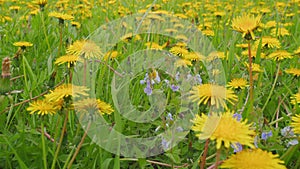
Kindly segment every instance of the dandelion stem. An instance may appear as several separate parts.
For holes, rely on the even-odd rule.
[[[63,24],[59,24],[60,28],[60,42],[58,50],[58,56],[62,55],[61,54],[62,42],[62,36],[63,32],[62,34],[63,28]]]
[[[264,111],[264,110],[266,107],[272,95],[276,84],[278,79],[280,68],[280,63],[279,61],[277,68],[276,76],[272,86],[271,90],[267,99],[262,109],[261,110],[262,114]]]
[[[66,111],[66,113],[63,126],[61,133],[60,139],[58,145],[58,146],[55,152],[54,158],[52,164],[51,169],[54,169],[55,167],[56,161],[58,156],[59,150],[60,152],[60,148],[62,144],[62,143],[66,128],[68,119],[68,113],[70,112]]]
[[[205,143],[204,151],[200,161],[202,163],[199,163],[200,167],[200,169],[204,169],[205,168],[206,160],[207,153],[208,151],[209,139],[207,139]]]
[[[45,140],[44,123],[42,119],[41,126],[41,133],[42,145],[43,157],[43,161],[44,169],[45,169],[49,168],[47,166],[47,160],[46,155],[47,157],[46,152]]]
[[[216,157],[215,169],[218,169],[219,162],[220,158],[220,154],[221,152],[219,148],[218,150],[217,148]]]
[[[91,121],[89,121],[88,125],[80,142],[78,145],[76,150],[72,158],[69,163],[67,168],[70,169],[76,157],[79,152],[80,148],[81,148],[85,138],[86,138],[87,134],[88,131],[91,125]]]
[[[250,40],[248,40],[248,53],[249,69],[249,81],[250,89],[249,93],[250,103],[251,114],[253,110],[253,87],[254,89],[253,85],[253,81],[252,66],[252,60],[251,51],[251,47]]]

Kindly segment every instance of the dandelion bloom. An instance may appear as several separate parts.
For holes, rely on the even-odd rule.
[[[258,17],[251,16],[248,14],[244,14],[241,16],[239,16],[233,19],[232,22],[232,28],[237,31],[243,33],[243,37],[250,40],[250,39],[254,40],[255,39],[255,35],[254,35],[253,31],[258,28],[261,20],[261,16],[256,16]],[[247,38],[246,36],[247,34]]]
[[[98,112],[102,115],[106,114],[110,114],[114,111],[111,106],[111,105],[105,102],[100,100],[101,99],[88,98],[87,99],[79,100],[74,102],[74,106],[78,112],[91,113]]]
[[[171,53],[177,56],[182,57],[184,57],[190,52],[184,47],[175,46],[171,48],[170,51]]]
[[[88,59],[93,58],[102,58],[100,57],[104,55],[102,53],[100,49],[100,48],[97,44],[92,41],[88,40],[77,40],[71,45],[67,48],[67,54],[79,56],[83,56],[83,57]]]
[[[252,72],[263,72],[263,71],[260,66],[259,64],[253,63],[252,66]],[[248,69],[249,69],[249,65],[246,61],[244,64],[245,64]]]
[[[300,103],[300,91],[299,89],[298,93],[297,93],[292,96],[291,97],[292,100],[291,101],[292,104],[295,105]]]
[[[299,55],[300,53],[300,47],[293,52],[295,55]]]
[[[176,60],[175,64],[174,62],[175,67],[183,67],[192,66],[192,62],[189,60],[183,59],[180,59]]]
[[[103,59],[106,60],[110,59],[114,59],[117,58],[119,53],[117,52],[119,51],[110,51],[105,54]]]
[[[167,43],[166,43],[162,45],[160,45],[154,42],[148,42],[144,44],[148,47],[146,48],[148,48],[156,50],[161,50],[167,46]]]
[[[277,28],[279,29],[273,28],[271,31],[271,35],[274,36],[286,36],[290,35],[289,31],[285,28]]]
[[[300,134],[300,114],[297,115],[296,113],[296,115],[292,117],[292,121],[291,126],[293,127],[294,131],[296,134]]]
[[[30,111],[30,114],[38,113],[36,114],[40,115],[45,115],[49,114],[51,115],[56,114],[56,113],[60,108],[61,110],[62,104],[62,100],[55,101],[51,101],[47,99],[42,99],[44,100],[38,100],[31,103],[30,102],[30,106],[25,110]]]
[[[300,76],[300,69],[294,68],[289,68],[291,69],[286,69],[285,72],[289,74],[293,74],[291,75],[298,77]]]
[[[71,15],[57,12],[50,12],[49,15],[50,17],[54,17],[59,19],[60,20],[64,21],[65,20],[72,20],[75,18]]]
[[[223,52],[217,51],[219,52],[212,52],[207,56],[206,60],[210,62],[211,61],[215,60],[216,59],[222,59],[226,58],[225,53]]]
[[[55,64],[60,65],[66,63],[68,64],[68,68],[69,68],[74,65],[75,65],[77,61],[81,61],[79,57],[80,56],[70,55],[66,55],[62,56],[56,59]]]
[[[58,100],[71,96],[73,97],[88,96],[87,90],[88,91],[90,90],[84,86],[78,86],[70,84],[64,84],[59,86],[49,93],[50,94],[45,95],[45,97],[52,101],[52,100],[54,101]]]
[[[261,44],[262,42],[262,47],[273,48],[280,48],[281,46],[280,41],[276,38],[268,36],[264,36],[266,37],[262,37],[261,42],[262,40]],[[255,46],[258,47],[260,40],[258,40],[255,42]]]
[[[247,85],[248,87],[247,82],[244,78],[236,78],[234,79],[233,79],[229,82],[227,86],[230,88],[239,89],[244,89]]]
[[[232,112],[226,112],[226,113],[219,115],[212,113],[213,114],[208,116],[204,114],[200,115],[202,116],[196,115],[195,120],[191,120],[194,124],[191,129],[197,133],[196,136],[202,140],[210,138],[212,140],[216,140],[217,144],[216,145],[217,149],[220,149],[223,143],[226,148],[230,148],[230,144],[235,145],[238,143],[251,147],[254,147],[254,141],[253,136],[255,135],[255,131],[249,129],[251,124],[246,124],[247,120],[243,121],[239,121],[234,117]]]
[[[264,151],[260,149],[256,149],[252,150],[248,149],[246,149],[242,151],[232,155],[227,159],[225,160],[221,166],[221,168],[242,169],[285,169],[287,168],[283,165],[284,163],[285,162],[279,159],[278,160],[279,155],[275,155],[270,152]]]
[[[237,97],[231,89],[227,89],[223,86],[221,86],[213,84],[202,84],[204,85],[200,85],[194,86],[190,92],[191,96],[190,95],[190,99],[195,102],[197,101],[198,104],[202,104],[201,103],[205,104],[209,103],[210,105],[215,106],[218,108],[221,106],[227,108],[225,101],[227,101],[232,104],[233,104],[233,102],[238,100]]]
[[[268,56],[269,58],[274,60],[277,61],[284,60],[282,59],[292,58],[292,55],[288,52],[284,50],[279,50],[277,51],[276,51],[272,53]]]
[[[21,42],[17,42],[13,43],[14,46],[21,47],[23,49],[27,48],[25,47],[29,47],[33,46],[33,44],[29,42],[23,41],[19,41]]]

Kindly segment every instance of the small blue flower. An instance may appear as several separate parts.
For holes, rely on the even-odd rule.
[[[150,81],[148,79],[147,81],[147,85],[144,89],[144,94],[145,92],[148,96],[152,94],[152,89],[150,85]]]
[[[285,137],[293,137],[294,135],[294,133],[291,127],[289,126],[287,126],[282,129],[281,130],[281,135]]]
[[[179,86],[177,86],[173,84],[171,86],[172,91],[175,92],[179,90]]]
[[[144,80],[140,80],[140,84],[145,84],[147,82]]]
[[[234,154],[235,153],[242,151],[243,148],[241,144],[240,143],[236,143],[233,145],[232,143],[231,146],[234,150]]]
[[[178,81],[180,77],[180,73],[178,71],[175,76],[175,80]]]
[[[164,150],[166,150],[170,149],[170,146],[171,142],[166,140],[165,138],[162,138],[162,142],[161,143]]]
[[[270,137],[272,137],[272,131],[268,131],[270,132],[263,132],[261,136],[262,141],[263,140],[266,140]]]
[[[167,119],[169,119],[169,120],[173,121],[173,118],[171,113],[168,113],[167,115]]]
[[[254,139],[254,144],[257,149],[258,147],[258,136],[256,135]]]
[[[292,139],[294,140],[290,140],[287,144],[287,147],[294,146],[292,145],[297,145],[299,143],[297,139]]]
[[[195,79],[196,79],[196,83],[197,82],[200,84],[202,84],[202,79],[200,75],[201,74],[196,74]]]
[[[240,121],[242,118],[241,114],[237,113],[236,112],[233,116],[233,118],[234,118],[238,121]]]

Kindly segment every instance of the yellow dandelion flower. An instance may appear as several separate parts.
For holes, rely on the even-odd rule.
[[[183,59],[180,59],[176,60],[175,64],[174,62],[175,67],[183,67],[192,66],[192,62],[189,60]]]
[[[191,121],[195,124],[190,128],[197,133],[196,136],[202,140],[210,138],[210,140],[216,140],[217,143],[215,148],[220,149],[223,144],[226,148],[230,148],[230,144],[236,145],[234,144],[238,143],[254,148],[254,140],[253,136],[255,135],[255,131],[251,130],[250,129],[251,124],[247,124],[247,120],[243,121],[239,121],[234,117],[232,112],[228,111],[220,115],[215,114],[217,113],[211,113],[213,114],[208,116],[202,113],[201,117],[197,114],[195,119]]]
[[[64,84],[57,87],[52,91],[49,94],[45,95],[46,98],[51,101],[55,101],[60,100],[64,98],[66,98],[70,96],[74,97],[74,98],[82,96],[88,96],[88,93],[86,93],[90,90],[84,86],[78,86],[70,84]]]
[[[242,78],[235,78],[233,79],[229,82],[227,86],[230,88],[237,89],[243,89],[248,86],[247,83],[246,79]]]
[[[75,18],[71,15],[57,12],[50,12],[48,16],[50,17],[54,17],[60,20],[60,23],[64,23],[62,22],[66,20],[70,20],[70,21],[74,19]]]
[[[225,53],[223,52],[217,51],[218,52],[213,51],[215,52],[212,52],[207,56],[206,61],[208,61],[208,62],[212,61],[216,59],[222,59],[226,58]]]
[[[236,44],[236,47],[244,48],[248,48],[248,44]]]
[[[118,51],[110,51],[105,54],[103,59],[106,60],[108,60],[110,57],[110,59],[114,59],[118,57]]]
[[[29,42],[23,41],[19,41],[21,42],[15,42],[13,45],[18,47],[22,47],[20,48],[25,49],[26,47],[30,47],[34,45],[33,44]]]
[[[31,103],[30,104],[28,108],[25,110],[30,111],[30,114],[38,113],[36,114],[40,115],[45,115],[49,114],[51,115],[56,114],[56,113],[60,108],[61,110],[62,102],[60,100],[56,101],[49,101],[48,99],[45,99],[41,100],[37,100]]]
[[[172,47],[169,51],[173,54],[180,57],[184,57],[190,52],[184,47],[183,47],[176,46]]]
[[[67,47],[66,52],[68,55],[74,55],[79,56],[81,55],[81,51],[84,45],[85,41],[86,40],[76,40],[74,43]]]
[[[179,31],[176,29],[165,29],[164,31],[167,33],[172,33],[170,34],[176,33]]]
[[[79,22],[73,21],[72,20],[71,25],[77,28],[78,30],[81,26],[81,24]]]
[[[300,53],[300,47],[293,52],[295,55],[299,55]]]
[[[84,45],[82,47],[81,52],[80,56],[81,55],[88,59],[93,58],[102,58],[100,57],[104,55],[103,54],[100,49],[100,48],[97,44],[92,41],[88,40],[89,41],[85,41]]]
[[[300,76],[300,69],[294,68],[289,68],[291,69],[286,69],[285,72],[289,74],[293,74],[291,75],[298,77]]]
[[[292,55],[288,52],[284,50],[279,50],[277,51],[276,51],[272,53],[267,57],[274,60],[276,61],[279,61],[285,59],[292,58]]]
[[[19,6],[11,6],[10,5],[9,10],[13,10],[17,11],[20,10],[21,7]]]
[[[100,100],[101,99],[88,98],[87,99],[79,100],[74,102],[74,106],[78,112],[89,113],[93,113],[98,112],[102,115],[108,114],[108,115],[112,113],[114,111],[111,106],[111,105],[105,102]]]
[[[175,16],[183,19],[187,19],[188,18],[185,14],[179,13],[178,13],[173,16]]]
[[[242,151],[237,153],[238,154],[233,154],[227,159],[222,163],[221,168],[242,169],[285,169],[287,168],[283,165],[284,163],[285,162],[279,159],[279,155],[275,154],[275,155],[270,152],[264,151],[260,149],[256,149],[250,150],[251,149],[246,149]]]
[[[274,36],[289,36],[290,35],[289,31],[285,28],[281,27],[283,28],[277,28],[279,29],[273,28],[271,31],[271,35]]]
[[[93,41],[87,40],[77,40],[71,45],[67,48],[67,54],[72,55],[81,56],[88,59],[93,58],[98,58],[100,59],[103,55],[101,51],[99,46],[95,43]]]
[[[269,21],[265,24],[265,28],[269,28],[276,27],[277,24],[276,21]]]
[[[292,117],[292,121],[291,126],[292,126],[294,130],[293,130],[296,134],[300,134],[300,114],[296,114],[296,115]],[[300,100],[300,95],[299,98]]]
[[[266,37],[262,37],[262,47],[273,48],[280,48],[281,46],[280,41],[276,38],[270,37],[268,36],[264,36]],[[255,46],[258,47],[260,40],[258,40],[255,42]]]
[[[135,35],[134,37],[133,33],[128,33],[119,38],[125,42],[129,42],[127,41],[132,40],[136,41],[141,40],[141,39],[140,35]]]
[[[187,54],[183,57],[183,58],[187,60],[194,61],[203,61],[205,58],[206,57],[202,55],[199,53],[195,52],[191,52]]]
[[[60,65],[66,63],[68,64],[68,68],[69,68],[75,65],[77,61],[81,61],[82,63],[82,61],[79,56],[71,55],[66,55],[62,56],[56,59],[56,61],[54,63],[58,65]]]
[[[179,35],[175,36],[175,40],[176,39],[180,41],[186,41],[184,42],[188,41],[188,38],[184,35]]]
[[[227,89],[223,86],[221,86],[213,84],[201,84],[203,85],[194,86],[190,92],[191,95],[190,98],[193,102],[197,102],[199,104],[204,103],[202,104],[206,104],[208,103],[210,105],[215,106],[218,108],[222,107],[227,108],[226,101],[227,101],[232,104],[239,99],[237,97],[231,89]]]
[[[293,105],[300,104],[300,88],[298,92],[299,93],[297,93],[292,96],[291,97],[291,102]]]
[[[257,48],[252,48],[251,51],[251,55],[252,57],[256,57],[257,55]],[[249,56],[249,52],[247,48],[246,50],[244,50],[241,54],[244,56]],[[266,56],[262,51],[260,54],[261,59],[262,58],[266,58]]]
[[[259,64],[253,63],[252,64],[252,71],[255,72],[263,72],[263,71],[260,66]],[[246,65],[247,69],[249,69],[249,64],[246,62],[243,63]]]
[[[213,30],[207,29],[205,30],[200,31],[203,32],[201,33],[207,36],[214,36],[215,35]]]
[[[250,39],[254,40],[255,38],[254,32],[252,31],[256,30],[259,26],[261,20],[261,16],[256,16],[258,17],[251,16],[248,14],[244,14],[241,16],[239,16],[233,19],[232,22],[232,28],[237,31],[242,33],[243,34],[242,36],[247,39],[250,40]]]
[[[42,11],[44,7],[48,2],[48,0],[35,0],[34,3],[38,5],[39,5],[39,6]]]
[[[160,45],[154,42],[148,42],[144,44],[146,45],[144,46],[147,46],[147,48],[152,49],[158,50],[162,50],[167,44],[166,42],[164,45]]]

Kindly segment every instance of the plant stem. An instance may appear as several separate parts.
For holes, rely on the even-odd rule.
[[[76,150],[72,158],[69,163],[67,168],[70,169],[77,155],[78,154],[81,147],[83,143],[85,138],[86,138],[87,134],[88,131],[91,125],[91,121],[89,121],[88,125],[80,142],[78,145]]]
[[[272,94],[273,94],[274,89],[278,79],[280,68],[280,63],[279,61],[277,68],[276,76],[272,86],[271,90],[267,99],[261,111],[263,114],[263,112],[267,105],[270,99]]]
[[[61,54],[62,42],[62,36],[63,32],[62,34],[63,28],[63,24],[60,23],[59,25],[60,29],[60,42],[58,50],[58,56],[62,55]]]
[[[220,157],[220,153],[221,153],[220,149],[217,149],[216,158],[215,169],[219,169],[218,168]]]
[[[250,89],[249,94],[250,102],[251,114],[253,111],[253,87],[254,89],[253,85],[253,81],[252,66],[252,62],[251,47],[250,40],[248,40],[248,54],[249,70],[249,81]]]
[[[204,169],[205,168],[206,160],[207,153],[208,151],[209,139],[207,139],[205,143],[204,151],[200,161],[202,162],[198,165],[200,165],[200,169]]]
[[[42,119],[41,126],[41,134],[42,144],[43,158],[44,169],[45,169],[49,168],[47,166],[47,160],[46,155],[47,157],[46,153],[45,138],[44,134],[45,136],[44,129],[44,123]]]
[[[67,124],[68,118],[68,113],[70,112],[66,111],[66,113],[63,126],[61,133],[60,139],[58,145],[58,146],[55,152],[54,158],[52,164],[51,169],[54,169],[55,167],[56,161],[58,156],[59,150],[60,152],[60,147],[61,147],[63,139]]]

